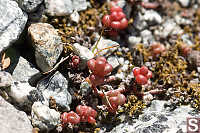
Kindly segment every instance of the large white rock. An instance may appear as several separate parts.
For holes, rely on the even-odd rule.
[[[86,0],[45,0],[46,12],[48,15],[53,16],[64,16],[69,15],[74,11],[72,10],[81,11],[87,9],[88,4]]]
[[[31,24],[28,29],[28,32],[30,36],[31,40],[32,43],[31,43],[34,48],[35,52],[35,56],[36,62],[39,68],[44,72],[46,72],[53,68],[53,67],[60,55],[63,49],[63,44],[61,40],[61,38],[58,34],[57,30],[51,25],[47,23],[34,23],[36,24]]]
[[[14,102],[18,102],[17,103],[22,105],[29,102],[28,97],[29,93],[37,88],[33,87],[31,87],[28,82],[14,82],[11,86],[9,93],[9,95],[13,98]]]
[[[18,110],[13,106],[6,101],[0,96],[0,128],[0,132],[3,133],[32,133],[32,126],[30,121],[25,113],[25,112],[20,111]]]
[[[41,131],[48,131],[56,127],[57,123],[58,125],[60,121],[60,113],[53,109],[50,109],[48,106],[44,105],[40,102],[35,102],[32,107],[31,115],[32,117],[32,122],[33,126],[40,128]]]
[[[27,21],[28,16],[24,13],[22,11],[18,6],[18,5],[15,1],[7,0],[0,0],[0,53],[7,48],[16,41],[19,37],[24,28]]]

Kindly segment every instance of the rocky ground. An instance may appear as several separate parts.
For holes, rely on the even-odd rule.
[[[87,0],[1,0],[0,3],[0,65],[0,132],[5,133],[41,133],[45,132],[54,133],[82,133],[89,132],[102,133],[106,132],[113,133],[122,133],[126,132],[135,133],[187,133],[187,118],[192,117],[199,118],[200,98],[200,0],[194,0]],[[77,124],[73,124],[69,122],[65,122],[62,114],[65,112],[76,111],[77,105],[86,105],[91,107],[97,112],[96,123],[81,122]],[[104,15],[109,14],[112,4],[120,6],[128,22],[128,26],[123,29],[117,29],[117,31],[102,24],[102,19]],[[95,59],[101,56],[105,57],[108,63],[112,65],[112,71],[105,75],[105,79],[101,81],[97,79],[91,80],[92,71],[86,63],[91,59]],[[149,78],[147,83],[141,85],[137,81],[136,75],[133,75],[133,68],[142,66],[147,66],[153,76]],[[114,111],[108,99],[113,96],[105,96],[110,90],[122,90],[121,92],[125,98],[125,103],[121,104]],[[102,92],[104,97],[95,93],[96,89]],[[155,51],[159,46],[159,51]],[[94,82],[98,83],[95,87]]]

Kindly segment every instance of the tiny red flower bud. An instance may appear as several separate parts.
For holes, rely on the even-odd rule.
[[[139,67],[135,67],[134,69],[133,67],[133,74],[135,78],[139,73],[140,75],[140,68]]]
[[[124,29],[128,27],[128,20],[126,18],[122,18],[120,21],[120,29]]]
[[[143,76],[147,75],[148,71],[149,71],[147,67],[146,66],[142,66],[140,69],[140,74],[145,75]]]
[[[121,29],[121,23],[118,21],[112,21],[111,23],[111,27],[114,29]]]
[[[136,82],[141,85],[147,84],[147,82],[148,82],[146,77],[141,74],[138,74],[136,77]]]
[[[92,71],[96,70],[95,69],[96,60],[95,59],[91,59],[87,62],[88,68]]]
[[[123,12],[122,12],[118,12],[119,21],[120,20],[127,17],[126,16]]]
[[[105,57],[101,56],[99,58],[98,56],[96,60],[101,60],[106,63],[107,61]]]
[[[112,21],[116,21],[120,20],[118,16],[118,14],[115,10],[115,12],[112,12],[110,16],[112,20]]]
[[[102,22],[104,26],[109,27],[110,27],[111,21],[112,21],[110,15],[104,15],[102,19]]]
[[[112,69],[112,65],[107,63],[105,66],[103,73],[105,75],[106,75],[111,72],[113,68]]]
[[[68,114],[69,113],[65,112],[61,115],[61,120],[64,124],[68,122],[67,116]]]

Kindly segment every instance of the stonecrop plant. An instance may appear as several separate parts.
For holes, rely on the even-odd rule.
[[[89,77],[91,83],[93,87],[95,87],[104,83],[105,76],[112,71],[113,68],[111,67],[113,66],[108,63],[107,62],[106,58],[104,57],[97,57],[95,61],[95,59],[90,59],[87,63],[88,67],[92,72]]]
[[[137,84],[142,85],[148,84],[147,83],[149,78],[152,78],[152,72],[149,70],[148,69],[146,66],[142,66],[141,68],[137,67],[133,68],[133,74],[137,83]]]
[[[88,67],[91,71],[92,72],[89,77],[90,83],[91,83],[94,90],[102,99],[104,105],[106,105],[109,112],[114,113],[117,111],[119,105],[123,105],[125,103],[126,99],[126,97],[118,90],[112,90],[105,92],[99,91],[96,87],[104,83],[105,81],[105,76],[111,72],[113,68],[112,67],[107,61],[105,57],[97,57],[95,61],[95,59],[90,59],[87,63]]]
[[[110,35],[117,35],[118,31],[121,30],[122,30],[128,27],[128,21],[125,14],[124,13],[121,7],[117,6],[116,4],[112,4],[110,10],[110,14],[107,14],[103,16],[102,21],[103,25],[107,28],[111,28],[110,33]],[[116,34],[113,34],[114,33]]]
[[[106,92],[103,98],[103,102],[105,106],[106,105],[109,112],[114,113],[117,111],[118,107],[119,106],[125,104],[126,100],[126,98],[120,91],[116,90],[111,90],[107,92]],[[108,99],[108,101],[105,100]]]
[[[95,119],[97,115],[97,112],[95,110],[88,106],[78,105],[76,108],[76,112],[78,113],[73,112],[75,111],[70,111],[69,113],[65,112],[61,115],[61,120],[64,127],[65,125],[70,123],[73,124],[77,124],[81,122],[87,122],[92,124],[96,123],[96,120]]]

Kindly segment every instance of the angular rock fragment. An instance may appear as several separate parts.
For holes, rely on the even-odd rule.
[[[55,0],[57,1],[53,0],[45,0],[46,12],[48,15],[53,16],[64,16],[69,15],[74,11],[72,10],[81,11],[87,9],[88,4],[86,0]]]
[[[187,118],[192,117],[199,118],[199,113],[197,112],[195,112],[195,110],[188,106],[181,106],[172,111],[170,111],[170,109],[165,107],[165,106],[167,102],[166,101],[154,100],[151,105],[151,106],[147,108],[142,112],[144,113],[140,115],[138,119],[136,119],[133,121],[128,121],[124,123],[122,123],[113,128],[110,132],[111,133],[119,133],[123,132],[132,133],[132,132],[137,133],[151,132],[162,133],[172,133],[187,132]]]
[[[36,67],[21,56],[20,55],[16,48],[12,47],[9,47],[5,52],[7,57],[8,55],[9,59],[10,57],[11,63],[8,68],[5,69],[5,71],[9,72],[11,74],[14,81],[27,81],[32,85],[34,85],[37,80],[41,77],[40,71],[36,69]]]
[[[11,86],[12,82],[13,84],[13,79],[11,75],[10,74],[10,73],[4,71],[0,71],[0,87],[3,88],[1,87],[5,88]]]
[[[72,97],[68,91],[68,82],[65,78],[60,72],[56,72],[55,74],[50,77],[45,78],[45,79],[40,81],[37,86],[37,89],[42,92],[43,95],[46,100],[49,101],[50,97],[54,98],[56,102],[56,104],[64,110],[68,111],[70,110],[69,103],[70,105],[72,101]]]
[[[86,10],[88,5],[87,1],[85,0],[72,0],[72,2],[74,10],[81,11]]]
[[[49,71],[57,61],[63,49],[63,45],[61,41],[61,39],[57,32],[52,25],[45,23],[37,23],[35,24],[30,24],[32,25],[28,28],[28,32],[31,38],[32,44],[35,50],[35,54],[36,62],[39,68],[44,72]]]
[[[28,82],[14,82],[11,86],[8,93],[10,97],[12,97],[14,103],[16,103],[20,105],[26,105],[30,107],[31,107],[31,103],[32,104],[30,100],[29,102],[28,96],[29,96],[31,91],[36,90],[36,88],[35,87],[31,87]]]
[[[117,68],[120,64],[117,57],[113,56],[109,56],[111,57],[108,57],[107,62],[112,65],[113,69]]]
[[[158,36],[162,38],[165,38],[169,36],[175,35],[183,33],[183,30],[178,26],[180,25],[177,25],[173,19],[169,19],[163,23],[162,26],[158,27],[160,28],[153,33],[155,34],[153,35]]]
[[[38,127],[41,131],[45,131],[47,132],[52,129],[56,127],[57,123],[58,125],[60,121],[60,113],[53,109],[51,109],[47,106],[43,104],[40,102],[35,102],[32,107],[31,115],[32,117],[32,123],[34,127]]]
[[[7,48],[17,40],[22,32],[24,28],[27,21],[28,16],[24,13],[22,11],[18,6],[18,5],[15,1],[7,0],[1,0],[0,3],[0,39],[0,53]]]
[[[7,102],[0,96],[0,126],[0,132],[3,133],[32,133],[32,127],[31,123],[28,118],[25,112],[20,111],[15,108],[10,104]]]
[[[143,19],[151,24],[160,24],[162,21],[162,17],[155,11],[151,10],[147,10],[146,12],[145,10],[145,13],[143,17]]]
[[[109,55],[117,49],[117,46],[120,46],[118,43],[109,39],[107,39],[101,38],[97,46],[98,50],[103,50],[97,54],[100,55],[102,56],[105,55]],[[96,43],[92,46],[91,50],[93,50],[94,46],[95,48]],[[95,54],[97,51],[97,49],[95,49],[94,52]],[[108,49],[105,49],[106,48]]]
[[[48,15],[53,16],[65,16],[71,14],[73,11],[72,1],[70,0],[45,0],[46,12]]]
[[[79,66],[80,66],[81,69],[84,69],[86,66],[87,61],[93,58],[94,58],[94,54],[89,49],[85,47],[80,45],[81,44],[76,43],[74,44],[73,45],[73,49],[75,53],[76,54],[80,57],[81,61]]]
[[[32,12],[36,11],[38,7],[43,1],[44,0],[15,0],[19,5],[19,7],[23,9],[25,11],[29,13]]]

